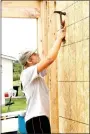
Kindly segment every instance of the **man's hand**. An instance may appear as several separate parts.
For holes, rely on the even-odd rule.
[[[63,28],[64,29],[60,29],[57,33],[57,38],[61,39],[62,41],[64,37],[65,39],[66,35],[66,30],[65,21],[62,22]]]

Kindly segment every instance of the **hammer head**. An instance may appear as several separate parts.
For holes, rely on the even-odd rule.
[[[59,13],[61,15],[66,15],[66,12],[58,11],[54,11],[54,13]]]
[[[60,16],[60,18],[61,28],[63,28],[62,21],[62,15],[66,15],[66,12],[58,11],[54,11],[54,13],[58,13]]]
[[[66,15],[66,12],[58,11],[54,11],[54,13],[58,13],[60,16],[61,30],[63,28],[62,15]],[[66,41],[64,37],[63,39],[63,43],[67,42]]]

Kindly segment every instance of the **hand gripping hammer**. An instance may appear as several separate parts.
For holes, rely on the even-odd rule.
[[[60,16],[60,23],[61,29],[63,29],[62,16],[62,15],[66,15],[66,12],[56,11],[54,11],[54,13],[58,13]],[[67,42],[66,41],[64,37],[63,39],[63,43]]]

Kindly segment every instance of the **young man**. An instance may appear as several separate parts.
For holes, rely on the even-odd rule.
[[[57,38],[53,46],[46,57],[40,60],[40,59],[39,55],[35,52],[31,51],[27,51],[20,56],[20,63],[24,66],[24,70],[22,71],[21,76],[20,78],[22,83],[24,92],[27,100],[27,108],[25,117],[26,125],[26,129],[28,134],[50,134],[51,132],[49,118],[49,94],[48,89],[44,81],[44,79],[43,77],[45,76],[46,72],[45,70],[54,62],[58,54],[62,41],[62,40],[65,36],[66,31],[65,24],[64,22],[64,28],[60,31],[58,33]]]

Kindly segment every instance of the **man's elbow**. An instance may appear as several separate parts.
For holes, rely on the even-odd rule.
[[[48,65],[52,64],[54,61],[54,59],[52,58],[47,58],[47,61]]]

